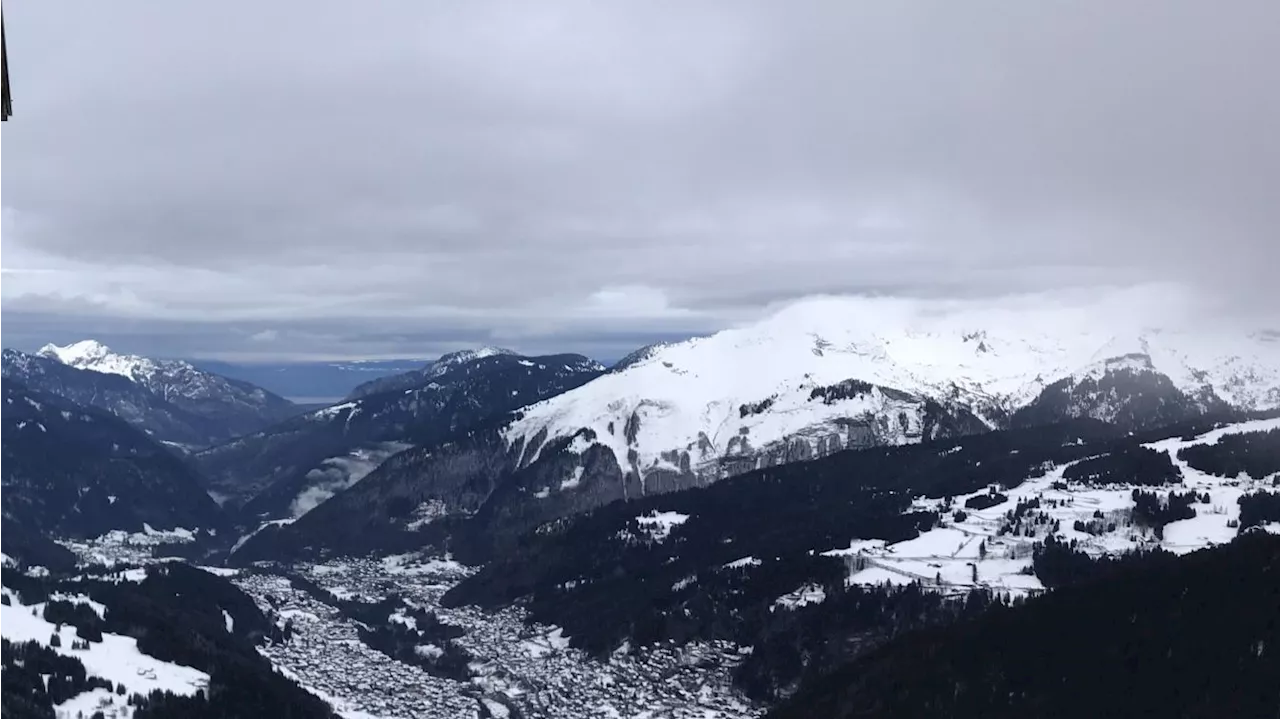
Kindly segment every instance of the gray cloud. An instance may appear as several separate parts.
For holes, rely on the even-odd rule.
[[[32,344],[42,334],[116,336],[173,354],[268,356],[412,354],[477,341],[604,352],[649,338],[711,331],[781,300],[817,291],[981,300],[1009,293],[1173,282],[1200,296],[1205,316],[1279,324],[1272,286],[1280,257],[1280,96],[1271,89],[1280,59],[1280,8],[1266,0],[1216,4],[1143,0],[1103,6],[1054,0],[1033,3],[661,2],[384,2],[360,5],[276,0],[252,5],[129,2],[15,5],[7,18],[17,114],[6,125],[3,294],[6,344]]]

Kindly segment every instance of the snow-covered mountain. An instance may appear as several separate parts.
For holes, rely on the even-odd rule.
[[[620,368],[579,389],[529,407],[503,433],[508,444],[521,447],[521,465],[535,461],[543,446],[589,429],[592,442],[608,448],[624,470],[642,479],[654,473],[682,469],[715,478],[772,462],[784,448],[796,459],[853,446],[908,443],[936,435],[947,426],[936,417],[939,412],[963,422],[974,416],[990,428],[1005,426],[1011,413],[1038,402],[1046,390],[1058,396],[1069,383],[1071,399],[1051,413],[1039,412],[1039,422],[1083,416],[1132,424],[1160,423],[1227,407],[1254,410],[1280,406],[1280,342],[1261,334],[1237,337],[1144,329],[1122,334],[1087,327],[1058,326],[1056,317],[1009,313],[994,318],[970,315],[866,317],[867,301],[825,297],[795,304],[759,323],[638,353]],[[1163,392],[1164,409],[1156,414],[1145,410],[1153,392]]]
[[[358,483],[283,531],[300,547],[379,541],[374,528],[417,530],[443,518],[463,519],[482,542],[512,538],[532,527],[608,503],[703,485],[755,469],[820,457],[843,449],[901,445],[1013,426],[1042,425],[1075,418],[1102,419],[1128,430],[1173,423],[1215,412],[1280,408],[1280,343],[1268,334],[1202,333],[1099,325],[1095,317],[1035,307],[940,313],[907,312],[895,303],[822,297],[791,305],[762,321],[701,338],[642,349],[589,383],[516,411],[512,417],[442,446],[422,446],[396,454]]]
[[[519,353],[506,349],[494,347],[483,347],[453,352],[443,355],[437,359],[411,371],[385,377],[380,377],[358,385],[350,394],[348,399],[355,399],[383,392],[411,389],[428,385],[432,381],[458,367],[467,365],[476,361],[492,357],[520,357]],[[603,371],[604,367],[586,357],[577,357],[571,361],[577,371],[596,372]]]
[[[599,375],[604,368],[583,356],[570,354],[528,357],[509,352],[477,351],[447,355],[423,370],[401,376],[394,387],[300,415],[260,431],[198,453],[195,458],[208,475],[217,494],[237,504],[252,497],[244,512],[259,518],[290,518],[303,513],[364,477],[390,455],[414,445],[429,445],[482,420],[575,388]]]
[[[157,360],[141,356],[116,353],[97,341],[86,340],[63,346],[45,345],[36,356],[58,361],[69,367],[105,374],[125,377],[165,401],[216,423],[221,437],[238,436],[291,416],[298,411],[294,404],[253,384],[200,370],[185,361],[175,360]]]
[[[115,415],[157,440],[180,446],[202,446],[228,437],[226,429],[213,420],[195,413],[166,400],[128,378],[115,374],[107,374],[73,367],[51,358],[5,348],[1,364],[4,378],[19,381],[31,389],[59,396],[79,405],[100,409]]]

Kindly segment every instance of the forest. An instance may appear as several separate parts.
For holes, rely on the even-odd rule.
[[[1263,432],[1227,434],[1214,443],[1193,445],[1179,450],[1178,457],[1200,471],[1219,476],[1233,478],[1243,473],[1256,480],[1264,479],[1280,472],[1280,428]]]
[[[1167,452],[1152,450],[1137,444],[1127,444],[1101,456],[1090,458],[1068,467],[1062,474],[1065,481],[1095,485],[1101,485],[1122,483],[1156,486],[1180,482],[1182,478],[1179,469],[1174,465]]]
[[[1275,608],[1280,605],[1280,537],[1255,531],[1225,546],[1177,557],[1160,551],[1130,559],[1120,571],[1106,571],[1012,607],[997,606],[975,618],[903,634],[803,689],[768,715],[773,719],[812,717],[881,719],[935,716],[994,719],[1157,716],[1172,719],[1275,716],[1280,703],[1280,623],[1275,622]]]
[[[444,596],[445,604],[475,603],[494,607],[521,601],[539,622],[563,627],[576,646],[601,655],[629,640],[631,645],[722,638],[757,647],[742,679],[761,678],[750,691],[768,696],[809,671],[807,658],[798,666],[792,661],[803,636],[851,637],[890,634],[902,627],[926,623],[956,610],[932,606],[934,598],[889,592],[884,596],[843,587],[847,569],[842,559],[819,554],[828,549],[847,547],[852,539],[906,540],[934,526],[940,517],[932,511],[908,511],[913,496],[946,497],[993,488],[1010,488],[1056,464],[1095,455],[1119,439],[1117,430],[1101,423],[1085,421],[1047,427],[993,433],[909,446],[837,453],[821,459],[757,471],[700,488],[607,505],[569,522],[552,522],[524,536],[515,552],[502,556]],[[828,597],[821,610],[773,611],[773,600],[804,585],[821,586]],[[658,513],[676,520],[666,537],[655,537],[639,519]],[[817,672],[845,651],[834,645],[812,651]],[[869,606],[896,606],[884,621],[867,619]],[[727,565],[746,558],[756,560],[748,570]]]
[[[99,640],[104,632],[137,638],[140,651],[161,660],[192,667],[211,675],[207,691],[190,697],[158,692],[127,699],[138,708],[135,716],[168,719],[264,716],[333,718],[329,705],[274,671],[270,663],[256,651],[261,642],[284,637],[249,597],[225,579],[180,562],[151,566],[144,581],[114,583],[92,579],[64,580],[30,577],[9,568],[3,569],[3,583],[26,604],[45,601],[53,591],[84,594],[106,606],[104,617],[57,600],[46,607],[44,617],[77,627],[77,635],[85,641]],[[58,701],[50,692],[35,692],[29,682],[11,681],[6,658],[4,697],[6,719],[12,704],[17,712],[33,707],[40,713],[13,716],[52,716],[52,705]],[[84,677],[83,666],[67,669],[67,677]],[[223,612],[233,617],[232,628],[228,628]]]

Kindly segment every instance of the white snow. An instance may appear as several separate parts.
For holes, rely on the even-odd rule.
[[[59,634],[61,646],[51,648],[60,654],[77,658],[84,664],[89,674],[99,676],[118,684],[123,683],[128,691],[146,694],[158,689],[186,695],[191,695],[208,685],[209,675],[189,667],[158,660],[139,652],[136,639],[104,632],[102,642],[90,642],[87,650],[74,650],[70,648],[73,640],[77,640],[75,626],[64,625],[61,631],[38,615],[43,614],[43,604],[21,605],[17,597],[6,590],[13,604],[0,606],[0,626],[4,638],[16,642],[36,641],[48,647],[52,634]],[[36,610],[37,616],[32,616],[32,609]]]
[[[97,711],[102,711],[104,716],[111,717],[113,709],[115,719],[126,719],[133,716],[133,708],[127,704],[127,697],[117,695],[107,689],[97,688],[80,694],[54,706],[55,717],[59,719],[82,719],[86,717],[92,717]]]
[[[751,566],[758,566],[762,563],[758,558],[751,556],[747,556],[727,563],[721,566],[727,569],[732,569],[743,568]]]
[[[563,491],[579,487],[585,468],[580,465],[573,469],[571,476],[561,481],[559,489]]]
[[[143,379],[156,371],[158,365],[152,360],[141,356],[117,354],[105,345],[94,340],[84,340],[64,346],[47,344],[37,353],[70,366],[103,373],[120,375],[136,381]]]
[[[234,619],[226,610],[222,610],[222,616],[223,614],[225,628],[228,633],[234,632]]]
[[[355,401],[348,401],[317,410],[308,415],[309,418],[315,420],[327,420],[335,417],[345,411],[357,409],[359,403]]]
[[[885,543],[883,540],[875,539],[867,540],[855,539],[851,539],[848,547],[843,549],[834,549],[825,551],[821,553],[824,556],[843,556],[859,554],[871,549],[878,549],[884,547]]]
[[[422,575],[458,578],[468,576],[473,570],[454,560],[448,554],[444,557],[425,557],[414,553],[387,556],[381,560],[382,569],[389,575],[418,576]]]
[[[482,697],[480,700],[484,705],[494,719],[507,719],[510,715],[510,710],[504,705],[496,701]]]
[[[281,526],[291,524],[296,518],[286,518],[284,519],[279,519],[262,522],[256,529],[240,537],[233,545],[229,554],[233,554],[254,536],[269,526]]]
[[[963,507],[965,500],[988,490],[954,497],[953,508],[965,512],[965,520],[956,522],[951,511],[943,514],[943,524],[910,540],[887,545],[877,540],[852,540],[849,549],[823,550],[822,555],[843,557],[850,571],[846,583],[864,585],[921,583],[924,587],[953,594],[981,586],[1017,595],[1044,591],[1038,579],[1030,574],[1032,547],[1050,532],[1042,524],[1034,536],[998,535],[1004,516],[1021,501],[1039,499],[1040,507],[1032,512],[1045,514],[1060,526],[1055,535],[1067,541],[1076,541],[1081,550],[1093,555],[1114,554],[1158,546],[1170,552],[1184,553],[1233,540],[1239,530],[1231,525],[1240,518],[1238,500],[1245,493],[1269,487],[1271,481],[1218,477],[1197,471],[1177,458],[1177,452],[1188,445],[1212,443],[1228,434],[1280,429],[1280,418],[1237,423],[1219,428],[1189,440],[1174,438],[1145,445],[1168,453],[1183,474],[1182,483],[1153,489],[1159,492],[1192,490],[1210,495],[1210,504],[1193,503],[1197,516],[1165,525],[1162,539],[1132,522],[1132,484],[1101,486],[1068,484],[1066,489],[1055,489],[1069,464],[1056,467],[1042,477],[1029,479],[1013,489],[1004,490],[1008,501],[980,511]],[[1077,519],[1089,524],[1099,512],[1103,523],[1115,529],[1094,534],[1074,529]],[[939,509],[941,500],[917,499],[911,510]]]
[[[689,519],[689,515],[671,511],[655,511],[653,513],[636,517],[636,521],[641,525],[641,529],[647,532],[650,538],[656,541],[663,541],[668,537],[673,528],[682,524]]]
[[[908,443],[921,439],[921,397],[940,398],[953,394],[980,414],[996,405],[1017,406],[1031,400],[1045,385],[1116,357],[1146,352],[1152,365],[1188,392],[1207,386],[1228,400],[1253,409],[1280,405],[1280,342],[1267,342],[1264,336],[1145,329],[1135,321],[1130,328],[1111,316],[1124,316],[1123,297],[1071,309],[1033,298],[1000,309],[953,306],[934,307],[887,299],[828,297],[797,302],[754,324],[655,348],[635,363],[565,393],[525,408],[522,417],[503,430],[508,443],[526,442],[545,429],[548,442],[590,427],[599,443],[611,449],[624,471],[637,470],[642,478],[657,467],[671,468],[660,456],[669,451],[688,452],[693,471],[715,473],[719,457],[750,454],[789,438],[814,436],[850,438],[836,421],[868,415],[893,419],[905,413],[906,427],[890,421],[879,443]],[[879,391],[827,404],[810,396],[813,389],[850,379],[913,393],[916,399],[887,396]],[[544,445],[524,447],[523,464],[536,460]],[[772,400],[767,410],[743,415],[742,406]],[[627,457],[634,450],[634,467]]]
[[[819,585],[809,583],[777,599],[770,608],[770,612],[782,607],[790,610],[809,605],[822,603],[826,598],[825,590]]]

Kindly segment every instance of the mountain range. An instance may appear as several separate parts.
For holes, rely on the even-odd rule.
[[[1180,580],[1183,570],[1220,578],[1233,559],[1273,555],[1280,519],[1280,343],[1273,334],[1100,329],[1035,309],[952,316],[907,316],[864,303],[821,298],[792,305],[762,321],[701,338],[641,348],[610,368],[578,354],[527,356],[494,347],[459,352],[354,386],[344,401],[308,411],[256,386],[183,363],[114,353],[95,341],[4,355],[3,482],[6,582],[34,582],[12,569],[38,563],[70,578],[87,557],[184,557],[253,568],[235,581],[261,604],[305,623],[303,645],[290,645],[291,623],[278,621],[263,655],[305,672],[337,645],[315,644],[339,614],[362,624],[354,636],[374,653],[468,686],[491,716],[523,701],[527,686],[553,686],[492,656],[556,653],[547,671],[564,671],[570,648],[600,667],[692,645],[733,647],[732,690],[783,716],[915,716],[941,708],[963,716],[1062,714],[1074,693],[1117,684],[1076,667],[1108,633],[1078,620],[1045,651],[1031,639],[1082,607],[1100,622],[1122,621],[1149,606],[1196,642],[1126,624],[1123,636],[1149,658],[1192,657],[1194,644],[1212,645],[1248,683],[1229,692],[1219,670],[1211,704],[1246,709],[1270,698],[1255,691],[1275,658],[1236,639],[1258,635],[1258,601],[1236,603],[1240,593]],[[1097,666],[1141,684],[1146,706],[1160,676],[1104,650]],[[1186,624],[1186,607],[1204,605],[1233,612],[1229,638]],[[210,604],[206,628],[234,636],[242,617]],[[965,658],[989,654],[994,642],[1017,647],[1019,662],[990,656],[975,670]],[[1260,592],[1276,584],[1266,568],[1246,580]],[[1045,664],[1030,678],[1018,668],[1033,659]],[[185,600],[165,594],[148,612]],[[1071,675],[1064,687],[1042,678]]]
[[[598,376],[604,368],[581,354],[526,357],[511,352],[479,351],[448,354],[418,370],[364,384],[348,401],[304,414],[260,431],[199,452],[195,457],[221,498],[247,503],[245,513],[260,520],[296,517],[359,480],[394,453],[416,446],[429,446],[492,415],[503,413],[580,386]]]
[[[97,341],[87,340],[64,346],[48,345],[35,354],[9,349],[3,351],[3,377],[19,381],[31,388],[111,412],[158,439],[180,445],[201,446],[248,433],[298,413],[300,409],[283,398],[254,385],[200,370],[188,363],[175,360],[155,360],[134,355],[116,353]]]
[[[609,503],[702,486],[756,469],[814,459],[845,450],[900,445],[1076,419],[1096,419],[1132,431],[1233,411],[1254,411],[1280,407],[1280,342],[1264,333],[1236,336],[1139,329],[1127,334],[1067,325],[1029,312],[991,317],[862,317],[866,304],[827,298],[798,303],[761,322],[706,337],[640,349],[591,382],[475,426],[441,444],[420,446],[395,453],[352,487],[291,524],[256,538],[262,544],[277,536],[288,547],[333,550],[375,540],[409,546],[453,536],[463,524],[468,536],[484,537],[481,559],[530,529]]]

